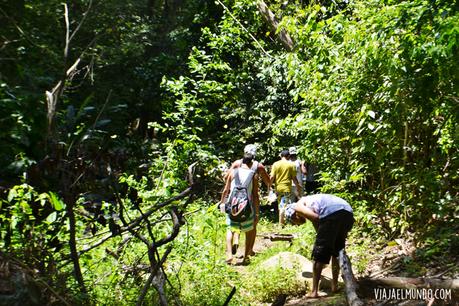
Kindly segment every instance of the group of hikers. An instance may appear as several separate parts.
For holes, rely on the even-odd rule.
[[[340,250],[344,248],[347,235],[354,223],[352,207],[343,199],[331,194],[314,194],[303,196],[302,177],[308,175],[306,165],[297,159],[297,151],[294,146],[280,153],[281,159],[273,163],[269,176],[264,165],[255,160],[257,147],[252,144],[245,146],[243,158],[233,162],[230,168],[225,175],[225,185],[221,196],[220,207],[226,214],[226,222],[228,226],[226,237],[226,263],[232,264],[239,245],[239,232],[245,233],[245,247],[241,265],[249,264],[251,256],[255,255],[253,248],[255,243],[257,227],[260,212],[259,179],[263,181],[271,195],[277,200],[279,224],[283,227],[287,221],[297,226],[303,224],[308,220],[313,224],[317,234],[312,252],[313,266],[313,282],[311,292],[306,296],[311,297],[318,297],[318,287],[323,267],[332,260],[332,293],[337,290],[339,267],[337,257]]]

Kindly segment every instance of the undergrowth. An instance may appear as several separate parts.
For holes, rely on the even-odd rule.
[[[194,305],[223,305],[234,286],[236,291],[229,305],[259,305],[273,302],[279,294],[301,297],[308,291],[307,284],[299,277],[300,267],[286,268],[266,265],[267,260],[282,252],[290,252],[310,259],[316,232],[310,222],[300,226],[287,225],[282,228],[276,223],[272,212],[263,212],[257,228],[259,253],[251,259],[250,265],[243,267],[228,266],[224,261],[225,255],[225,235],[226,231],[225,216],[213,206],[209,206],[205,203],[197,203],[190,209],[191,213],[186,216],[186,222],[175,241],[173,250],[165,264],[165,271],[168,277],[167,290],[171,304]],[[148,262],[142,244],[133,241],[128,243],[121,238],[107,242],[105,250],[98,248],[82,256],[84,272],[88,278],[94,279],[93,292],[96,301],[111,301],[104,305],[115,305],[134,304],[148,276],[148,271],[141,268]],[[382,238],[361,230],[356,225],[351,232],[347,241],[347,251],[356,274],[362,274],[375,255],[383,253],[386,241]],[[417,250],[413,258],[404,257],[403,267],[407,271],[421,271],[422,262],[438,258],[440,252],[430,240],[425,240],[424,247]],[[269,243],[269,247],[264,248],[262,234],[268,233],[294,234],[295,238],[291,243],[286,241],[277,241]],[[158,295],[151,287],[145,302],[149,305],[155,305]],[[245,236],[241,235],[239,246],[244,246]],[[120,250],[117,257],[111,255],[116,248]],[[437,234],[440,238],[447,234],[442,232]],[[454,235],[447,241],[456,241]]]

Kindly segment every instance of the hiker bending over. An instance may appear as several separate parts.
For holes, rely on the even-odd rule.
[[[313,284],[311,292],[306,296],[311,297],[318,297],[318,287],[323,267],[332,259],[332,271],[333,279],[331,289],[333,293],[337,291],[339,267],[337,258],[339,251],[345,247],[345,241],[348,233],[352,228],[354,221],[352,208],[345,200],[333,195],[327,194],[316,194],[303,197],[297,202],[287,206],[285,213],[286,218],[295,224],[303,224],[306,218],[312,222],[316,230],[317,234],[312,253],[313,265]]]
[[[285,222],[284,217],[285,208],[287,204],[291,203],[291,186],[293,182],[296,187],[296,190],[299,196],[301,196],[301,187],[296,177],[296,172],[295,165],[289,159],[289,151],[284,149],[281,153],[281,160],[277,161],[272,165],[271,174],[271,183],[276,185],[276,189],[279,209],[279,224],[283,226]]]
[[[255,160],[257,147],[253,144],[247,144],[244,149],[244,155],[246,156],[251,155],[253,159],[251,167],[255,172],[262,180],[265,184],[267,188],[269,193],[271,184],[269,176],[263,164]],[[239,238],[239,232],[234,232],[232,236],[233,237],[232,254],[235,255],[237,251]],[[243,159],[239,159],[234,161],[231,166],[225,177],[225,182],[228,175],[235,169],[240,167],[243,163]],[[254,198],[253,200],[256,205],[259,205],[259,195],[258,191],[254,194]],[[255,254],[251,248],[249,251],[249,255],[253,255]],[[256,225],[254,231],[254,237],[256,237]]]
[[[246,234],[243,264],[248,262],[249,255],[251,255],[256,235],[255,229],[259,216],[258,187],[258,176],[254,168],[253,155],[246,153],[240,166],[230,171],[227,177],[221,199],[221,203],[225,203],[225,209],[228,228],[226,236],[226,263],[231,264],[233,259],[232,255],[237,252],[233,250],[233,243],[238,244],[234,240],[239,232],[245,232]]]

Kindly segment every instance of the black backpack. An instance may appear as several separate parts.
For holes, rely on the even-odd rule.
[[[239,177],[239,168],[234,169],[234,176],[235,184],[233,189],[225,205],[225,211],[228,215],[231,220],[237,222],[243,222],[248,220],[253,213],[253,209],[251,201],[249,200],[249,196],[247,188],[252,181],[255,171],[251,170],[246,180],[242,184]]]

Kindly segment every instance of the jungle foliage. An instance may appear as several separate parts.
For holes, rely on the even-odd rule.
[[[338,194],[349,200],[355,209],[359,231],[389,240],[413,233],[423,255],[433,258],[445,252],[457,255],[459,206],[459,4],[455,1],[436,0],[276,1],[265,2],[280,22],[276,30],[263,17],[255,1],[243,0],[72,1],[0,0],[0,169],[0,253],[25,265],[47,284],[39,302],[66,304],[135,302],[221,305],[237,276],[220,262],[224,225],[214,207],[222,186],[220,165],[239,158],[245,143],[258,144],[258,159],[268,165],[275,161],[281,149],[296,145],[301,159],[319,166],[322,191]],[[278,38],[281,30],[291,35],[293,50],[288,52]],[[267,291],[255,296],[237,296],[239,304],[266,298]],[[276,283],[267,289],[277,292]]]

